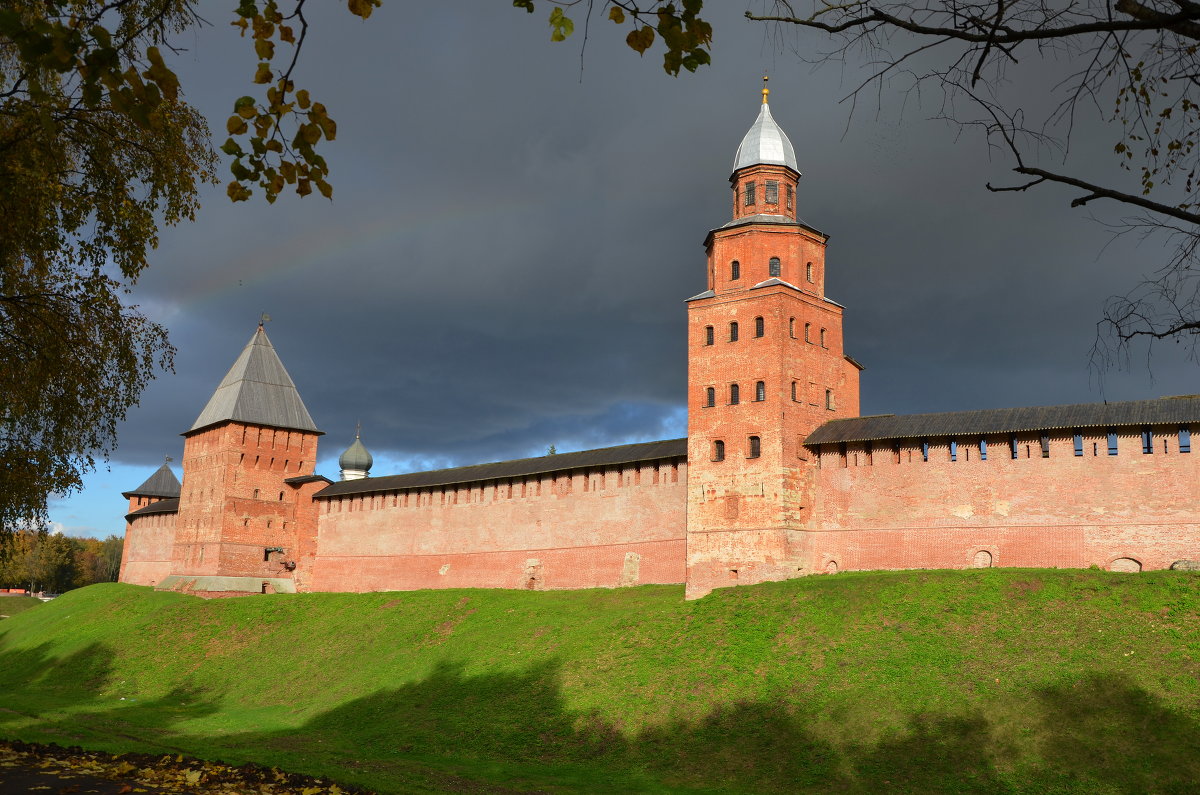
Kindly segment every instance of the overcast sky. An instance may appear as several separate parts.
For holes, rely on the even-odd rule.
[[[336,456],[350,443],[359,420],[378,475],[504,459],[685,435],[685,298],[705,289],[704,234],[729,219],[728,179],[736,146],[757,115],[761,74],[769,71],[772,113],[794,143],[800,168],[799,215],[829,236],[826,293],[845,307],[846,352],[862,363],[862,413],[910,413],[1145,398],[1196,392],[1200,371],[1171,345],[1159,346],[1150,372],[1139,358],[1130,372],[1110,372],[1101,393],[1087,357],[1106,296],[1127,291],[1164,259],[1162,247],[1112,239],[1104,224],[1121,214],[1095,204],[1072,210],[1069,191],[989,194],[986,180],[1011,182],[1004,158],[988,151],[978,134],[937,122],[938,101],[884,88],[882,105],[840,102],[863,76],[856,66],[813,68],[795,55],[829,48],[820,38],[789,38],[742,19],[739,3],[712,3],[713,65],[675,79],[663,74],[657,52],[640,58],[623,44],[625,29],[594,19],[580,71],[582,37],[552,45],[542,10],[531,16],[502,2],[406,3],[389,0],[365,23],[335,4],[316,10],[298,79],[340,124],[338,140],[322,149],[333,169],[334,197],[229,204],[222,186],[207,191],[197,222],[167,230],[133,299],[169,329],[177,349],[176,373],[159,376],[123,425],[111,470],[92,475],[83,494],[52,502],[51,519],[69,534],[123,533],[121,491],[137,486],[169,455],[179,475],[182,437],[267,311],[267,332],[321,430],[319,473],[337,479]],[[214,8],[211,27],[186,35],[176,66],[187,96],[221,132],[235,97],[248,92],[254,57]],[[1117,130],[1085,130],[1073,140],[1072,162],[1107,175]]]

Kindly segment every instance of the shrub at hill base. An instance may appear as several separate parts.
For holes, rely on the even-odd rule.
[[[283,595],[211,601],[124,585],[89,586],[0,624],[0,736],[120,752],[178,753],[236,764],[251,762],[389,792],[511,790],[733,792],[857,791],[958,792],[1183,792],[1200,778],[1200,576],[1166,571],[1124,575],[1098,571],[983,570],[846,574],[732,589],[684,603],[680,586],[566,592],[462,591]]]

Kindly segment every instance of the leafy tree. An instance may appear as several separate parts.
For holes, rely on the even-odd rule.
[[[990,151],[1006,156],[1016,177],[1011,184],[986,185],[992,191],[1023,192],[1051,184],[1069,189],[1073,208],[1108,202],[1133,215],[1114,224],[1118,231],[1167,238],[1169,253],[1159,270],[1128,295],[1110,299],[1099,326],[1093,362],[1102,368],[1127,357],[1131,341],[1170,338],[1188,342],[1195,357],[1200,336],[1200,68],[1200,4],[1186,0],[1090,0],[1052,5],[1038,0],[845,0],[763,0],[746,18],[776,27],[814,32],[826,37],[797,44],[801,58],[819,63],[854,61],[871,65],[874,71],[848,97],[853,104],[866,93],[894,89],[905,95],[933,88],[940,96],[937,115],[955,125],[982,131]],[[707,63],[712,30],[702,18],[703,0],[611,0],[606,5],[611,21],[632,26],[626,43],[641,54],[657,43],[663,51],[663,68],[672,75]],[[1113,170],[1104,176],[1069,158],[1071,138],[1086,127],[1088,135],[1112,135]],[[549,3],[552,39],[561,40],[574,31],[574,23],[561,9],[577,3]],[[534,0],[515,0],[514,5],[533,12]]]
[[[161,226],[194,218],[201,184],[215,181],[215,158],[205,120],[183,100],[180,83],[166,62],[172,38],[200,23],[194,0],[7,0],[0,10],[0,304],[0,539],[18,529],[43,525],[47,494],[78,489],[83,475],[116,447],[115,427],[159,368],[171,368],[173,352],[165,331],[124,298],[147,265]],[[321,139],[333,139],[337,127],[324,108],[289,79],[307,30],[303,0],[240,0],[233,20],[260,58],[252,79],[263,96],[236,99],[227,127],[230,137],[221,148],[232,157],[228,194],[234,201],[248,198],[256,186],[270,202],[283,190],[331,196],[327,165],[314,148]],[[366,18],[380,0],[348,0],[349,11]]]

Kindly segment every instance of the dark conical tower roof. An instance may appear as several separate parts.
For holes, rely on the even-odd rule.
[[[140,486],[133,490],[121,494],[127,499],[133,496],[141,496],[167,498],[175,498],[180,496],[181,490],[181,485],[168,464],[166,462],[157,470]]]
[[[222,422],[230,421],[320,433],[304,405],[294,384],[260,325],[251,339],[224,378],[191,428],[188,433]]]

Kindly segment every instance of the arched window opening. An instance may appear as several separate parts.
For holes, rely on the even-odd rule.
[[[707,387],[706,390],[705,407],[711,407],[715,406],[715,387]]]
[[[811,343],[811,323],[805,323],[804,336],[804,341],[806,342]]]
[[[761,316],[755,317],[755,337],[760,338],[764,336],[765,332],[765,319]]]
[[[730,384],[730,405],[736,405],[740,403],[740,390],[738,384]]]
[[[756,204],[756,183],[752,181],[745,183],[744,204],[747,206],[752,206]]]
[[[835,407],[833,391],[832,389],[825,389],[825,401],[827,410],[835,410]]]
[[[807,282],[812,283],[814,282],[814,270],[812,261],[806,264],[806,278]]]
[[[705,331],[705,345],[710,346],[714,344],[715,337],[714,328],[713,326],[706,326]]]
[[[791,385],[791,401],[797,401],[797,382],[792,380]]]
[[[760,402],[765,400],[765,381],[757,381],[756,383],[755,400]]]
[[[712,461],[723,461],[725,457],[725,447],[724,442],[720,440],[716,440],[713,444],[713,450]]]
[[[748,458],[758,458],[761,454],[761,441],[759,436],[749,436],[749,451]]]
[[[820,331],[820,345],[823,347],[827,347],[826,333],[826,329],[822,328]]]
[[[729,329],[729,339],[732,343],[738,341],[739,333],[738,326],[738,322],[731,322]]]
[[[736,260],[731,262],[731,266],[730,271],[731,271],[730,280],[736,280],[740,279],[740,262]]]
[[[772,257],[769,261],[769,276],[774,277],[779,277],[781,274],[781,265],[779,257]]]
[[[795,318],[789,318],[789,337],[795,339]]]

